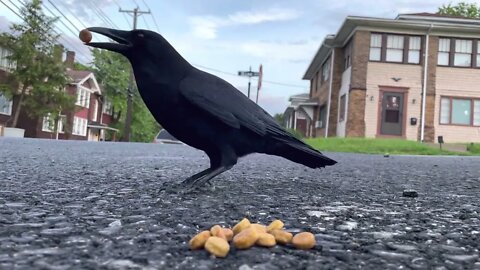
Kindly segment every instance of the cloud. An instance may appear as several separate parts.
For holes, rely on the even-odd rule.
[[[0,16],[0,33],[3,32],[10,32],[10,28],[11,22],[4,16]]]
[[[300,15],[297,11],[286,9],[275,8],[262,12],[249,12],[241,11],[228,16],[230,21],[235,24],[257,24],[265,22],[282,21],[286,21],[296,19]]]
[[[304,62],[308,62],[312,57],[319,45],[319,40],[308,40],[310,41],[288,42],[280,42],[258,41],[254,41],[246,42],[240,45],[243,52],[253,56],[261,58],[270,61],[289,61],[295,63]]]
[[[215,39],[217,36],[217,32],[219,28],[241,25],[251,25],[277,21],[286,21],[295,19],[299,17],[300,13],[294,10],[288,9],[273,8],[263,11],[240,11],[225,17],[215,16],[195,16],[190,18],[190,23],[192,27],[192,33],[197,37],[205,39]]]

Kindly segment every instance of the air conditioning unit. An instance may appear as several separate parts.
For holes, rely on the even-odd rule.
[[[315,128],[322,128],[323,126],[323,121],[316,121],[315,124]]]

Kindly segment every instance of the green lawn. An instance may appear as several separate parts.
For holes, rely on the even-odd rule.
[[[480,144],[476,143],[477,144],[471,144],[467,146],[467,150],[471,153],[476,155],[480,155]]]
[[[392,154],[403,154],[426,155],[469,155],[469,153],[461,153],[442,150],[428,146],[418,142],[398,139],[377,139],[355,138],[315,138],[313,139],[305,139],[305,141],[313,147],[322,151],[341,152],[376,154],[383,154],[387,153]],[[480,153],[480,146],[477,148]]]

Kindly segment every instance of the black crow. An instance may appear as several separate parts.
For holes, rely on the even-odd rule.
[[[139,92],[148,108],[157,121],[171,134],[188,145],[204,151],[210,159],[210,168],[189,177],[182,183],[193,186],[198,186],[233,167],[237,162],[238,158],[255,152],[280,156],[312,168],[319,168],[335,164],[336,162],[294,137],[277,123],[269,114],[230,84],[222,79],[193,67],[159,34],[148,30],[140,30],[124,31],[97,27],[87,28],[92,32],[104,35],[116,42],[94,43],[86,43],[90,46],[105,49],[119,53],[128,58],[132,66]]]

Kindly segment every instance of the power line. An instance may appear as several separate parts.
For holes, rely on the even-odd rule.
[[[79,32],[80,32],[80,29],[77,28],[75,24],[72,23],[68,17],[64,15],[64,13],[57,8],[57,7],[52,1],[48,0],[48,2],[52,5],[54,9],[58,11],[74,28]]]
[[[83,20],[79,20],[77,17],[77,21],[80,22],[80,23],[83,27],[84,29],[88,27],[81,21]],[[74,15],[73,13],[70,9],[66,8],[69,13],[74,17],[76,17],[75,13]]]
[[[160,28],[159,28],[154,14],[153,11],[151,15],[153,20],[153,21],[158,32],[160,32]],[[146,2],[147,1],[143,0],[142,1],[149,11],[151,10],[149,6]]]
[[[267,80],[262,80],[262,83],[266,83],[271,84],[288,87],[300,88],[305,89],[306,87],[304,86],[279,82]],[[204,66],[203,65],[193,64],[193,65],[203,69],[212,71],[236,77],[239,77],[238,74],[233,73],[220,70]],[[253,78],[251,79],[259,81],[258,80],[257,78]],[[242,78],[246,79],[247,78],[241,77]]]
[[[150,27],[144,16],[142,18],[148,30],[149,28],[150,30]]]
[[[90,4],[89,5],[90,8],[107,26],[115,28],[119,28],[104,14],[102,10],[98,8],[92,0],[89,0]]]
[[[71,42],[65,37],[66,35],[59,27],[54,24],[52,25],[64,35],[61,35],[56,31],[52,28],[52,30],[54,33],[54,34],[58,36],[58,39],[63,39],[64,46],[66,42],[66,44],[67,44],[80,53],[77,55],[80,56],[85,60],[83,61],[88,62],[88,56],[86,56],[80,49],[79,51],[77,45]],[[24,1],[20,0],[18,1],[24,6],[22,7],[26,7],[26,3]],[[59,18],[50,10],[49,9],[50,12],[54,17]],[[52,39],[51,44],[52,44],[57,41]],[[16,5],[14,4],[15,8],[16,6],[19,11],[21,9]],[[25,22],[27,21],[22,18]],[[59,22],[61,22],[65,25],[62,21]],[[72,24],[74,27],[76,26]],[[9,0],[10,2],[12,1],[10,0]],[[76,35],[77,34],[73,35],[76,36]]]
[[[126,13],[122,13],[123,17],[127,23],[127,25],[130,25],[130,23],[126,15],[124,14]],[[114,0],[113,1],[118,7],[120,12],[121,9],[121,7],[118,2],[119,1]]]

